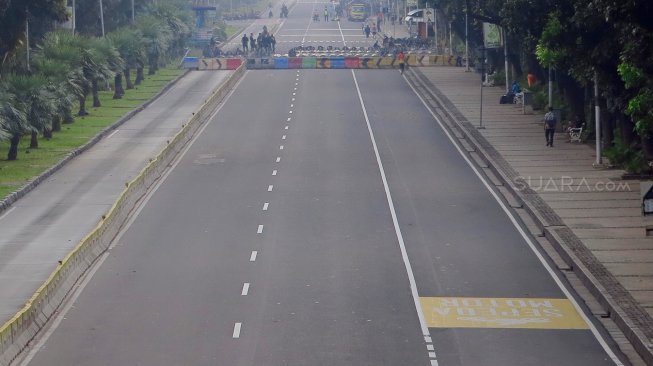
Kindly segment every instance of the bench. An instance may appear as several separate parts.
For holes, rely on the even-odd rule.
[[[568,135],[569,133],[570,142],[582,142],[581,138],[582,136],[583,129],[584,125],[580,127],[576,128],[571,128],[571,127],[567,129]]]

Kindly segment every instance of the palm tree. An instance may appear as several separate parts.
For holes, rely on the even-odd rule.
[[[138,27],[142,33],[145,41],[148,59],[148,75],[154,75],[158,69],[161,55],[164,55],[171,41],[172,37],[170,29],[160,20],[152,16],[148,16],[139,18]],[[137,75],[137,85],[139,82],[139,75]]]
[[[145,53],[145,47],[143,37],[139,30],[129,27],[123,27],[110,34],[109,36],[125,62],[123,73],[125,80],[127,89],[133,89],[134,85],[131,79],[131,71],[140,68],[142,69],[145,63],[146,56]]]
[[[120,97],[125,94],[122,85],[122,72],[125,63],[117,49],[114,46],[110,38],[92,38],[89,45],[97,56],[97,64],[98,68],[95,69],[96,77],[93,81],[93,107],[100,107],[101,105],[98,94],[98,83],[105,81],[112,77],[114,78],[115,88],[114,100],[117,93]]]
[[[85,107],[86,97],[91,89],[91,81],[88,76],[90,73],[88,63],[93,61],[84,55],[83,46],[85,39],[78,35],[74,35],[67,31],[57,31],[46,34],[38,48],[38,56],[45,59],[58,61],[69,66],[66,81],[72,86],[70,90],[78,100],[80,107],[78,115],[84,115],[88,114]],[[73,121],[72,116],[69,112],[64,118],[64,123],[70,123]]]
[[[7,157],[9,161],[16,160],[18,155],[18,145],[22,136],[29,131],[30,127],[27,121],[22,104],[17,99],[15,95],[9,91],[7,82],[0,84],[0,138],[10,140],[10,146]]]
[[[25,75],[19,75],[13,74],[6,78],[9,89],[20,101],[26,114],[27,121],[30,126],[29,131],[31,134],[30,148],[38,148],[38,133],[51,128],[52,116],[56,110],[56,105],[55,98],[51,91],[50,82],[45,76],[39,74]]]
[[[52,116],[52,128],[44,130],[44,137],[48,138],[52,138],[52,132],[61,131],[61,122],[73,122],[72,111],[72,105],[77,96],[81,93],[81,88],[76,84],[73,71],[70,65],[58,60],[44,57],[43,54],[37,53],[32,65],[35,72],[43,75],[51,81],[48,87],[54,98],[54,102],[56,106],[55,112]]]

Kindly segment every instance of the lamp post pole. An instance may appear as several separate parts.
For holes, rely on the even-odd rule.
[[[602,157],[601,134],[601,122],[600,113],[601,113],[599,101],[598,73],[595,70],[594,77],[594,86],[595,108],[595,132],[596,138],[595,142],[596,150],[596,155],[595,166],[602,166]]]
[[[106,36],[105,35],[104,17],[103,14],[103,4],[102,0],[99,0],[100,12],[101,23],[102,37]]]
[[[135,21],[135,11],[134,0],[131,0],[131,15],[132,25]]]
[[[470,71],[469,63],[468,36],[468,9],[466,6],[465,11],[465,50],[466,68],[466,72]]]

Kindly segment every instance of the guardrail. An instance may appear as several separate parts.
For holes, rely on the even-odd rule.
[[[239,67],[226,81],[216,88],[202,106],[183,126],[181,130],[168,143],[155,159],[151,160],[135,179],[128,183],[118,199],[92,232],[82,239],[71,252],[66,255],[46,281],[15,316],[0,327],[0,365],[7,366],[15,359],[55,313],[75,284],[93,264],[109,247],[111,242],[120,231],[139,201],[163,174],[171,162],[192,138],[196,132],[224,98],[243,74],[245,67]]]

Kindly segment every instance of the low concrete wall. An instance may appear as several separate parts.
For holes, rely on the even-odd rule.
[[[93,264],[109,247],[111,242],[119,232],[140,200],[164,173],[172,161],[182,150],[230,91],[244,73],[245,69],[242,65],[222,84],[216,88],[199,109],[183,126],[182,130],[175,135],[164,149],[130,182],[114,204],[93,231],[80,241],[72,251],[64,258],[42,286],[35,293],[22,309],[11,319],[0,327],[0,365],[7,366],[14,360],[52,316],[76,283]]]

